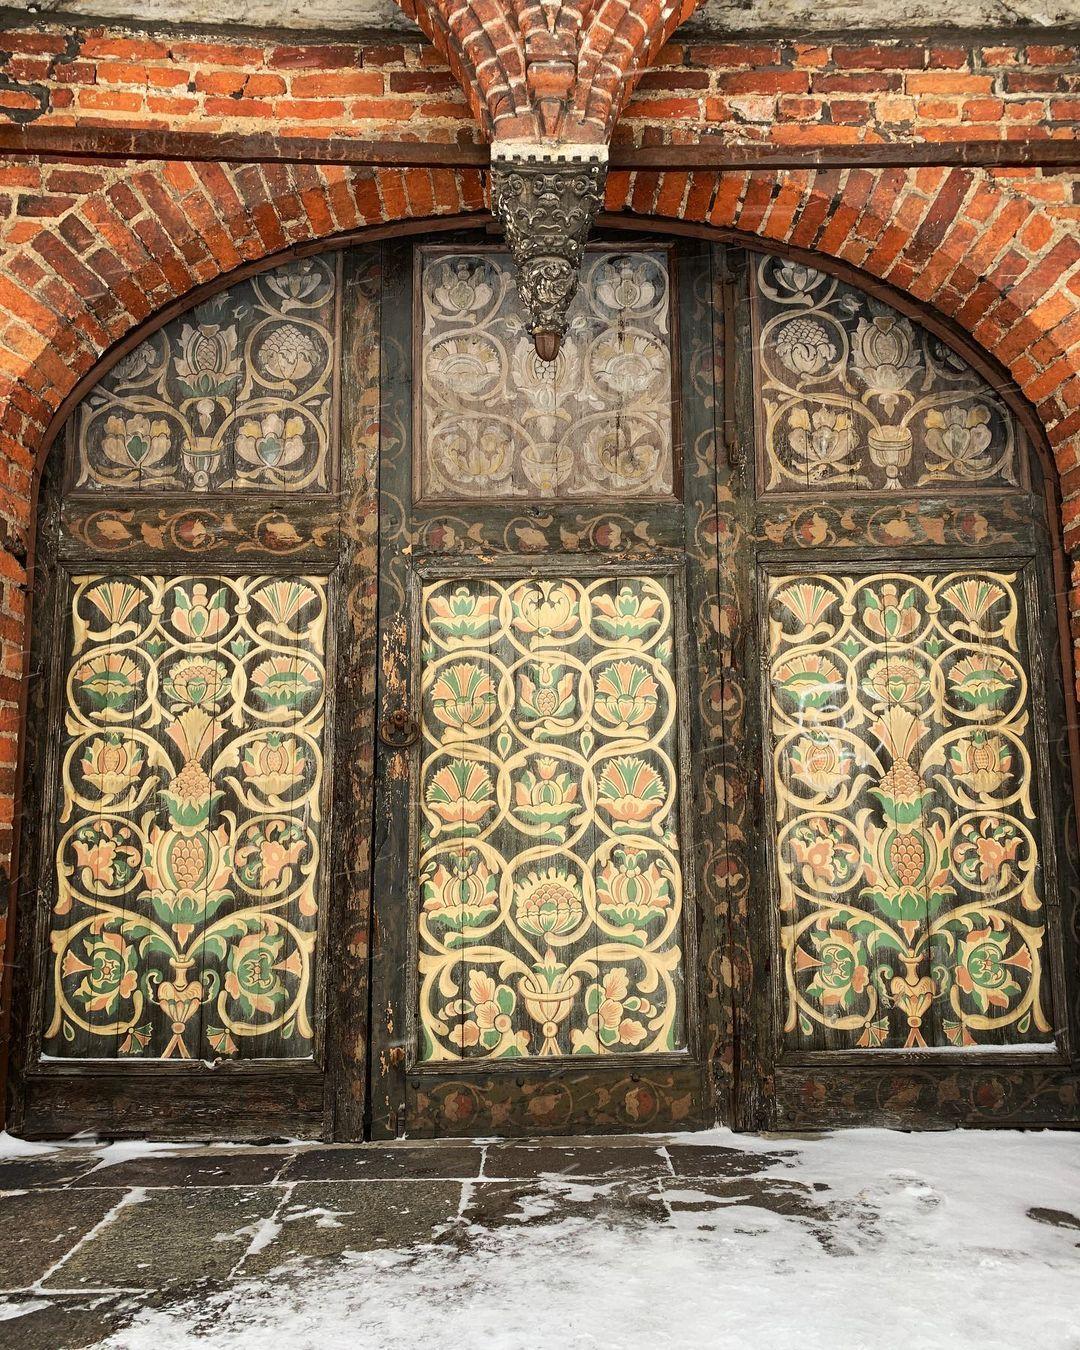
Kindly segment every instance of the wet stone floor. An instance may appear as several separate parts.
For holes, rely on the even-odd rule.
[[[836,1150],[821,1152],[818,1178],[804,1156],[812,1142],[781,1138],[739,1143],[740,1136],[716,1136],[717,1142],[651,1138],[551,1140],[528,1142],[251,1146],[65,1145],[50,1151],[16,1148],[0,1162],[0,1346],[27,1350],[188,1345],[255,1345],[258,1340],[234,1339],[195,1318],[190,1340],[157,1340],[137,1330],[179,1308],[230,1307],[249,1290],[271,1298],[285,1271],[297,1282],[356,1261],[370,1263],[419,1249],[461,1272],[485,1249],[541,1242],[544,1228],[576,1238],[602,1230],[651,1236],[668,1231],[739,1241],[738,1233],[765,1235],[795,1228],[811,1257],[808,1263],[794,1248],[781,1261],[853,1267],[871,1249],[896,1253],[899,1228],[923,1229],[946,1193],[908,1169],[888,1174],[876,1160],[882,1148],[866,1150],[863,1189],[837,1187]],[[1080,1251],[1080,1189],[1058,1184],[1062,1166],[1072,1171],[1060,1137],[1047,1143],[1057,1158],[1045,1184],[1015,1218],[1044,1247],[1041,1256],[1050,1290]],[[402,1344],[392,1329],[364,1340],[280,1338],[276,1347]],[[1017,1175],[1010,1161],[1023,1140],[1013,1135],[992,1168]],[[588,1337],[561,1344],[601,1345]],[[907,1136],[906,1150],[926,1147]],[[659,1344],[684,1344],[676,1333]]]

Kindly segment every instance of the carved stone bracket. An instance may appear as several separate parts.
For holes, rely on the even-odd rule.
[[[539,144],[515,142],[492,146],[492,211],[503,227],[516,270],[519,293],[529,313],[528,331],[532,334],[539,358],[554,361],[567,326],[567,310],[576,292],[586,242],[603,200],[607,168],[607,146],[601,145],[551,147]]]

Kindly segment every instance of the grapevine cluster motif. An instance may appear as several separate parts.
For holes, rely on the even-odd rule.
[[[419,956],[421,1059],[657,1053],[685,1048],[681,936],[683,889],[679,839],[672,597],[666,581],[643,576],[594,580],[439,581],[424,588],[423,753],[421,776]]]
[[[77,421],[77,488],[104,491],[123,488],[208,491],[248,488],[296,490],[327,488],[331,437],[336,277],[332,261],[305,258],[229,288],[158,331],[123,358],[81,403]]]
[[[1016,487],[1020,460],[1012,417],[987,382],[946,344],[887,305],[807,265],[769,255],[757,264],[755,306],[761,367],[763,475],[767,491],[790,493],[832,486],[871,491],[938,489],[946,485]]]
[[[665,252],[588,254],[580,291],[570,307],[569,327],[555,363],[540,361],[521,316],[510,255],[498,252],[425,255],[421,283],[422,331],[420,491],[427,500],[533,497],[608,499],[673,494],[672,381],[670,320],[671,289]]]
[[[927,577],[888,571],[862,577],[811,573],[772,577],[769,592],[770,712],[788,1039],[795,1046],[919,1049],[941,1045],[1052,1044],[1052,1033],[1041,953],[1045,929],[1028,679],[1020,647],[1017,575],[972,569]]]
[[[50,936],[52,972],[45,1042],[49,1054],[76,1057],[215,1058],[242,1055],[310,1056],[325,692],[326,585],[318,578],[87,576],[73,578],[71,654],[67,669],[61,804],[55,853],[56,889]]]

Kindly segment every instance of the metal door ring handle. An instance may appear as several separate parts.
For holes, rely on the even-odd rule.
[[[385,744],[394,749],[403,749],[415,743],[419,736],[419,724],[400,707],[382,722],[380,729],[380,737]]]

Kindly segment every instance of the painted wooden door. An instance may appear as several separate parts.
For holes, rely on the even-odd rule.
[[[743,1125],[1027,1121],[1062,1118],[1075,1110],[1075,849],[1070,758],[1076,753],[1065,704],[1069,634],[1059,618],[1063,571],[1054,574],[1041,465],[1024,424],[1000,393],[1001,378],[888,301],[794,259],[732,254],[732,340],[753,359],[734,368],[733,432],[743,467],[730,515],[738,541],[726,582],[754,657],[731,674],[746,695],[731,730],[757,820],[742,867],[748,903],[735,928],[740,1058],[737,1121]]]
[[[567,339],[553,370],[537,360],[517,314],[507,256],[470,245],[388,252],[383,301],[378,794],[375,821],[371,1129],[376,1135],[498,1133],[693,1126],[714,1118],[717,1087],[708,1070],[723,1018],[719,987],[703,972],[700,952],[714,953],[719,816],[709,767],[720,741],[713,317],[709,250],[644,244],[592,249]]]
[[[17,1127],[31,1132],[242,1136],[322,1132],[328,1126],[326,1026],[330,989],[329,850],[340,583],[338,536],[341,259],[330,257],[292,261],[219,292],[134,345],[81,402],[46,469],[35,574],[34,661],[18,919]]]

